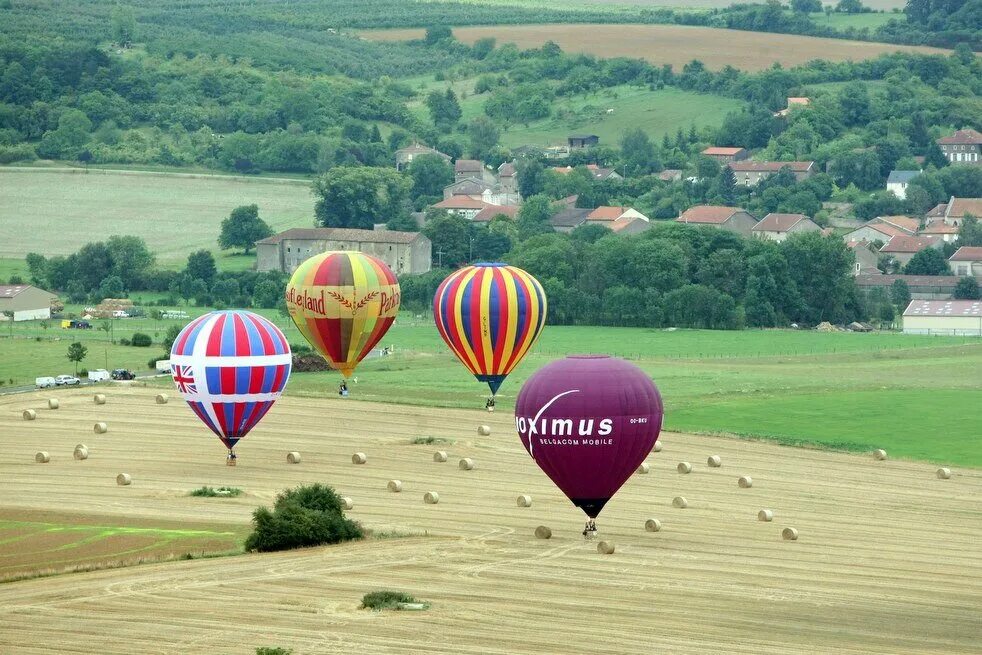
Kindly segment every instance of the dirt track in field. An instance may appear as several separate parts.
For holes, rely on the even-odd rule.
[[[699,60],[710,69],[720,69],[727,65],[747,72],[770,68],[775,62],[787,67],[803,64],[816,58],[833,61],[862,60],[897,51],[944,54],[951,51],[923,46],[908,46],[871,42],[690,26],[615,24],[541,24],[537,25],[508,25],[453,28],[454,36],[463,43],[472,44],[480,38],[495,37],[499,44],[514,43],[522,49],[537,48],[551,40],[570,53],[586,53],[605,58],[624,56],[644,59],[655,65],[672,64],[677,73],[693,59]],[[360,30],[361,37],[373,40],[399,41],[423,38],[423,29]]]
[[[271,501],[279,490],[304,482],[327,481],[355,500],[352,516],[372,529],[412,536],[283,553],[169,563],[0,584],[0,653],[249,653],[262,644],[293,648],[296,655],[315,653],[883,653],[973,653],[982,641],[982,557],[982,471],[954,469],[952,480],[938,480],[931,465],[804,450],[725,439],[666,433],[663,452],[650,455],[651,474],[633,476],[598,521],[604,537],[616,542],[617,553],[603,557],[578,534],[583,519],[551,485],[522,450],[507,416],[329,400],[283,399],[240,448],[240,466],[224,467],[222,448],[180,401],[158,407],[150,389],[108,390],[108,405],[94,406],[89,393],[61,394],[62,409],[39,411],[37,422],[20,421],[21,409],[44,406],[42,394],[0,397],[0,505],[5,511],[100,515],[100,520],[246,524],[254,506]],[[363,593],[380,589],[404,590],[433,603],[428,612],[374,613],[356,609]],[[235,499],[188,499],[185,492],[202,484],[240,486],[247,494]],[[455,445],[409,446],[417,435],[454,438]],[[90,460],[73,462],[72,447],[80,441],[90,446]],[[553,527],[553,540],[536,540],[531,533],[539,523]],[[662,519],[662,532],[646,533],[641,525],[649,516]],[[463,455],[477,460],[476,471],[459,471],[455,463]],[[755,513],[764,506],[775,510],[774,523],[757,522]],[[123,470],[133,475],[133,486],[117,487],[113,477]],[[439,505],[424,505],[421,495],[431,489],[441,493]],[[405,483],[402,494],[388,493],[385,482],[396,477]],[[522,492],[533,496],[532,508],[517,508],[514,498]],[[798,542],[781,541],[784,526],[799,528]],[[670,500],[679,493],[689,498],[689,509],[674,509]],[[694,464],[691,475],[678,475],[674,466],[683,459]],[[48,449],[52,463],[33,464],[33,452]],[[289,449],[303,452],[302,465],[286,464]],[[477,437],[475,427],[486,422],[493,426],[492,437]],[[90,432],[96,419],[110,423],[105,436]],[[720,453],[723,468],[709,469],[705,457]],[[368,454],[366,466],[350,464],[355,450]],[[450,451],[448,463],[432,462],[435,449]],[[753,475],[752,489],[738,489],[738,476]]]

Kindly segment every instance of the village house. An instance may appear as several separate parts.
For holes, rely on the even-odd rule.
[[[513,162],[504,162],[498,168],[498,180],[503,190],[509,193],[518,193],[518,188],[517,171]]]
[[[780,242],[784,241],[790,234],[817,231],[822,229],[805,214],[770,213],[752,228],[752,235],[759,238]]]
[[[853,275],[857,276],[868,275],[882,275],[878,268],[878,254],[870,242],[863,240],[851,241],[846,243],[847,248],[854,254],[854,262]]]
[[[586,222],[588,215],[594,210],[571,207],[567,207],[550,217],[549,221],[555,231],[563,233],[568,233]]]
[[[395,161],[397,170],[402,171],[411,163],[415,157],[422,155],[435,155],[441,157],[448,165],[451,161],[451,157],[434,149],[415,143],[410,146],[395,151]]]
[[[567,141],[569,149],[576,149],[597,146],[599,143],[599,136],[591,134],[585,134],[581,135],[571,135],[567,137]]]
[[[857,276],[855,282],[858,289],[866,291],[878,288],[884,291],[888,296],[893,285],[897,280],[901,280],[906,284],[913,299],[940,300],[950,299],[953,295],[955,287],[959,278],[955,276],[921,276],[881,274],[877,271],[876,273],[864,273]]]
[[[584,167],[593,175],[594,179],[600,180],[611,179],[622,179],[622,176],[617,173],[614,169],[601,167],[595,164],[588,164]],[[560,174],[568,174],[576,169],[570,166],[563,167],[551,167],[553,171]]]
[[[749,156],[746,149],[738,147],[719,147],[714,146],[705,148],[700,154],[714,159],[721,164],[744,160]]]
[[[751,236],[753,227],[757,224],[756,218],[746,211],[737,207],[732,207],[705,205],[697,205],[688,209],[677,218],[676,222],[708,227],[713,227],[723,229],[737,233],[745,237]]]
[[[382,260],[396,275],[425,273],[431,269],[431,241],[421,233],[383,230],[368,230],[341,228],[293,228],[257,242],[257,271],[279,271],[290,275],[305,260],[315,255],[329,251],[359,251]]]
[[[961,336],[982,336],[982,300],[912,300],[903,314],[903,333],[908,334],[919,334]]]
[[[625,215],[610,223],[602,223],[614,232],[618,234],[626,235],[635,234],[646,231],[652,227],[651,223],[644,215],[636,216]]]
[[[776,117],[784,118],[784,117],[788,116],[793,109],[798,108],[806,107],[810,105],[810,99],[807,97],[787,97],[787,104],[786,108],[772,114]]]
[[[479,196],[486,191],[491,189],[492,185],[479,179],[467,177],[454,182],[448,185],[443,188],[443,198],[446,200],[458,195],[473,196]]]
[[[921,174],[922,171],[901,171],[895,170],[890,172],[887,180],[886,189],[891,192],[899,199],[906,199],[906,193],[908,185],[914,178]]]
[[[920,221],[912,217],[901,215],[891,215],[889,216],[879,216],[873,219],[869,223],[889,226],[897,229],[908,235],[914,236],[920,228]]]
[[[972,129],[961,129],[950,136],[941,138],[936,141],[944,154],[952,164],[965,163],[975,165],[982,165],[982,133]]]
[[[745,160],[747,161],[734,161],[727,164],[735,174],[736,184],[746,186],[755,186],[765,179],[778,172],[785,167],[789,168],[799,182],[811,176],[814,171],[814,161],[763,162]]]
[[[881,222],[874,219],[860,227],[843,235],[843,240],[847,242],[854,241],[866,241],[874,245],[878,243],[882,245],[886,243],[895,236],[910,236],[914,234],[893,225]]]
[[[959,227],[953,225],[949,225],[941,221],[938,221],[920,230],[917,234],[921,235],[934,237],[940,239],[946,243],[952,243],[958,240],[959,236]]]
[[[982,278],[982,247],[976,247],[962,246],[948,258],[949,265],[956,276],[972,276]]]
[[[51,318],[51,308],[52,302],[57,300],[57,295],[31,285],[19,284],[15,285],[0,285],[0,320],[24,321],[29,320],[44,320]]]
[[[458,159],[454,164],[455,181],[460,181],[467,178],[473,178],[479,180],[484,181],[484,176],[485,170],[483,162],[478,160]]]
[[[456,195],[432,205],[433,208],[446,210],[447,212],[461,217],[470,220],[490,203],[485,202],[481,199],[470,196],[462,195]]]
[[[683,171],[679,169],[665,169],[655,175],[659,180],[667,182],[676,182],[681,180]]]
[[[475,223],[488,223],[497,216],[503,216],[515,220],[519,207],[514,205],[510,206],[502,205],[487,204],[470,219]]]
[[[944,241],[931,237],[921,236],[898,235],[891,238],[878,252],[882,255],[888,255],[892,257],[901,265],[906,265],[913,257],[918,252],[927,248],[941,249]]]
[[[640,212],[630,207],[614,206],[601,206],[592,210],[587,216],[587,222],[602,224],[607,223],[612,223],[622,218],[635,218],[646,222],[650,219]]]
[[[940,222],[959,227],[967,214],[982,220],[982,198],[959,198],[952,196],[947,203],[941,203],[928,212],[927,217],[928,226]]]

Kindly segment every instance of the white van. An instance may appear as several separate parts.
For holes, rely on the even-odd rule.
[[[88,380],[95,382],[101,382],[110,380],[110,375],[108,371],[104,369],[98,369],[94,370],[88,370]]]
[[[35,384],[37,388],[43,388],[52,387],[56,386],[56,382],[54,377],[39,377],[35,379]]]
[[[168,374],[172,374],[170,359],[166,360],[160,360],[155,363],[155,368],[158,373]]]

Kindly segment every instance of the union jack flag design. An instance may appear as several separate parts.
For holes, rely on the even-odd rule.
[[[194,320],[185,327],[175,340],[171,354],[171,362],[175,385],[196,415],[229,449],[247,435],[265,415],[284,391],[291,369],[292,355],[286,338],[276,326],[261,316],[247,311],[236,310],[213,312]]]

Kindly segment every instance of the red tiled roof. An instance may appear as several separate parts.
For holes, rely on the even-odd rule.
[[[736,213],[744,210],[734,207],[717,206],[707,205],[699,205],[690,208],[681,214],[675,221],[685,223],[710,224],[720,224],[724,223],[728,220]]]
[[[801,214],[769,213],[758,223],[751,229],[754,231],[763,231],[786,232],[803,220],[811,220],[805,215]]]
[[[610,229],[615,232],[619,232],[636,222],[641,222],[647,224],[648,222],[638,217],[629,216],[620,218],[612,222],[609,226]]]
[[[455,163],[455,173],[468,172],[479,172],[483,171],[483,162],[476,160],[458,159]]]
[[[927,216],[930,217],[940,217],[944,216],[947,208],[947,203],[940,203],[930,210],[928,211]]]
[[[899,235],[891,238],[889,242],[881,248],[880,253],[915,253],[919,251],[932,246],[937,242],[937,238],[928,236],[919,236]]]
[[[959,226],[949,225],[940,221],[926,227],[920,231],[920,234],[959,234]]]
[[[859,240],[851,240],[846,243],[846,247],[852,250],[861,247],[868,247],[872,244],[863,238]]]
[[[874,223],[881,223],[891,225],[902,229],[911,234],[915,233],[920,226],[920,222],[917,220],[907,216],[897,215],[892,216],[881,216],[874,219]]]
[[[814,165],[814,161],[765,162],[744,160],[746,161],[732,162],[727,164],[730,168],[736,172],[777,172],[787,165],[793,172],[808,172]]]
[[[904,312],[902,316],[929,316],[942,317],[946,316],[959,317],[982,317],[982,301],[978,300],[912,300]]]
[[[484,201],[465,195],[455,195],[432,206],[443,209],[481,209],[488,205]]]
[[[417,232],[408,232],[384,230],[367,230],[343,228],[292,228],[257,242],[257,244],[279,244],[283,239],[300,240],[319,240],[382,243],[410,243],[422,235]]]
[[[514,164],[510,162],[507,162],[500,165],[498,170],[500,177],[513,177],[516,173],[516,169]]]
[[[901,236],[910,236],[909,233],[894,226],[882,223],[870,222],[856,229],[869,228],[875,230],[888,237]]]
[[[877,272],[863,273],[855,277],[858,286],[864,287],[868,286],[889,287],[897,280],[903,280],[910,288],[915,289],[930,287],[932,288],[953,289],[959,280],[959,276],[922,276],[881,274]]]
[[[970,214],[975,217],[982,219],[982,198],[953,198],[949,200],[946,215],[950,218],[961,218],[966,214]]]
[[[982,144],[982,133],[972,129],[965,129],[957,131],[950,136],[941,138],[937,140],[937,144]]]
[[[621,217],[627,209],[626,207],[616,206],[601,206],[591,211],[587,216],[587,220],[600,221],[614,221]]]
[[[475,215],[472,220],[475,222],[490,222],[496,215],[504,215],[513,218],[517,215],[518,207],[514,206],[487,205]]]
[[[739,147],[708,147],[700,153],[707,156],[732,156],[744,151],[746,149]]]
[[[982,261],[982,247],[976,247],[962,246],[950,257],[948,261]]]

